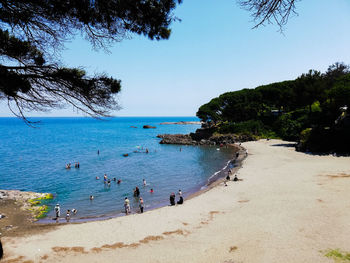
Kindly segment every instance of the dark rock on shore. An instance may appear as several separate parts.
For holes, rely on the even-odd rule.
[[[149,125],[144,125],[143,128],[146,129],[150,129],[150,128],[154,129],[157,127]]]
[[[162,139],[160,142],[160,144],[172,144],[189,145],[195,145],[198,143],[192,139],[190,135],[186,134],[160,134],[162,135],[157,135],[157,137]]]
[[[156,136],[162,139],[159,144],[168,144],[191,145],[224,145],[237,143],[238,142],[253,141],[256,139],[251,135],[237,135],[233,134],[217,135],[213,135],[215,129],[211,127],[201,127],[203,128],[197,129],[195,133],[185,134],[163,134]]]
[[[203,124],[199,121],[181,121],[177,122],[164,122],[159,124],[162,125],[174,125],[172,124],[181,125],[199,125]]]

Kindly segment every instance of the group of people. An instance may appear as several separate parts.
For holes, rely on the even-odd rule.
[[[124,203],[124,207],[126,215],[130,214],[131,211],[130,206],[130,202],[128,198],[126,197],[125,196]],[[140,213],[143,213],[144,209],[144,202],[142,197],[139,197],[138,204],[139,202],[139,205]]]
[[[225,186],[227,186],[227,182],[231,180],[230,173],[231,175],[231,170],[229,170],[227,176],[226,177],[226,181],[224,183]],[[234,181],[239,181],[238,177],[237,179],[237,174],[235,174],[233,180]]]
[[[74,208],[70,210],[69,209],[66,211],[66,215],[65,218],[67,222],[69,222],[71,217],[72,212],[74,215],[77,214],[77,209],[74,209]],[[55,209],[54,207],[55,215],[55,219],[58,224],[60,216],[61,209],[59,204],[56,204]]]
[[[169,200],[170,200],[170,205],[173,206],[175,205],[175,201],[176,198],[175,193],[171,193]],[[176,203],[179,204],[183,204],[184,200],[183,199],[182,192],[180,189],[178,192],[179,199]]]
[[[75,162],[74,167],[75,168],[80,168],[80,163],[79,162]],[[67,163],[65,167],[67,169],[71,169],[71,163]]]
[[[110,186],[111,182],[111,179],[108,178],[107,174],[104,174],[104,184],[108,186]],[[114,177],[112,180],[116,182],[118,183],[116,184],[120,184],[122,182],[121,179],[118,179],[118,180]],[[101,178],[97,176],[96,175],[95,179],[98,180]]]

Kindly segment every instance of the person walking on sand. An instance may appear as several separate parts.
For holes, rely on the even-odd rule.
[[[130,202],[128,198],[126,197],[125,196],[124,205],[126,215],[128,215],[130,212]]]
[[[142,197],[140,197],[139,200],[139,204],[140,212],[143,213],[144,207],[144,202]]]
[[[58,222],[60,215],[60,205],[58,204],[57,203],[54,209],[56,217],[56,221]]]

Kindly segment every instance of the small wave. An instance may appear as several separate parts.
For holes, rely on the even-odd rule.
[[[228,160],[230,161],[227,161],[226,165],[220,170],[216,172],[209,177],[207,181],[208,181],[209,184],[213,178],[219,174],[227,169],[232,161],[233,160]]]

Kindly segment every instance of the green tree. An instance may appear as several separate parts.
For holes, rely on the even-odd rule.
[[[67,68],[62,65],[57,55],[65,42],[78,34],[82,34],[95,48],[108,47],[112,42],[121,40],[128,37],[133,33],[144,35],[151,39],[167,39],[171,32],[170,25],[176,18],[172,15],[172,11],[181,0],[39,0],[0,0],[0,99],[7,100],[9,106],[14,114],[25,119],[25,110],[46,110],[55,107],[61,107],[67,102],[83,112],[93,116],[106,116],[110,110],[119,108],[114,96],[121,88],[121,81],[99,73],[94,76],[88,76],[82,68]]]

